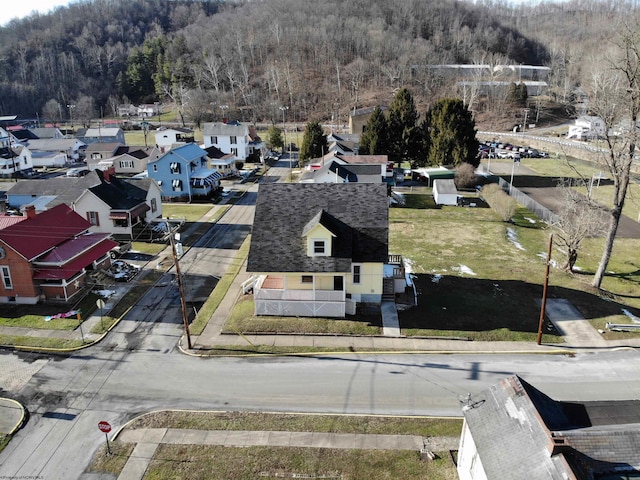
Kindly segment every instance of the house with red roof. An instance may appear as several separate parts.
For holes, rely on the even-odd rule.
[[[69,302],[84,290],[88,271],[106,269],[112,264],[108,252],[119,244],[109,238],[110,234],[90,232],[91,223],[63,203],[38,214],[33,206],[25,208],[26,216],[22,221],[7,226],[0,230],[0,303],[19,303],[34,304],[39,301],[54,302]]]

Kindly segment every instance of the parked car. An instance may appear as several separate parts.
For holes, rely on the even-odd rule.
[[[113,262],[111,267],[107,271],[106,269],[106,274],[112,278],[116,281],[123,282],[127,282],[134,278],[139,272],[140,268],[132,264],[120,260],[116,260],[118,261]]]

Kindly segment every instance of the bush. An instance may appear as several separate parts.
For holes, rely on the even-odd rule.
[[[456,169],[455,179],[454,180],[457,188],[460,189],[471,188],[475,187],[478,183],[477,176],[475,172],[475,167],[469,163],[463,162]]]
[[[502,221],[506,222],[510,222],[517,209],[517,202],[513,198],[503,191],[499,185],[493,183],[484,186],[481,191],[481,195],[494,211],[496,211],[501,217]]]

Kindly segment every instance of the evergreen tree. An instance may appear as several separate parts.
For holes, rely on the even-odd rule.
[[[417,112],[413,98],[409,90],[404,87],[397,92],[392,101],[389,112],[388,129],[388,136],[389,146],[388,153],[390,161],[400,164],[405,161],[409,161],[413,164],[419,161],[420,157],[420,143],[418,121],[419,116]]]
[[[366,155],[387,155],[389,150],[388,141],[388,125],[387,120],[381,108],[376,106],[365,127],[365,130],[361,136],[358,149],[359,154]]]
[[[271,149],[276,149],[284,147],[284,142],[281,129],[275,126],[276,125],[271,125],[267,131],[267,143]]]
[[[433,165],[450,165],[457,166],[464,162],[469,163],[476,167],[479,165],[480,160],[478,156],[478,143],[476,136],[475,122],[470,112],[461,99],[442,99],[436,103],[428,113],[429,121],[429,142],[431,147],[429,151],[429,163]]]
[[[315,121],[307,124],[305,130],[300,151],[300,159],[303,161],[309,159],[322,157],[326,153],[328,149],[326,137],[324,134],[322,127],[319,122]]]

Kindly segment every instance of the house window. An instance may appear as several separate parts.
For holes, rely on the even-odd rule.
[[[151,201],[151,211],[152,213],[156,212],[157,208],[157,202],[156,198],[152,198]]]
[[[352,268],[352,283],[355,284],[360,284],[361,282],[361,265],[353,265]]]
[[[87,214],[87,219],[90,223],[90,224],[94,226],[98,226],[100,225],[99,220],[99,216],[98,212],[94,211],[88,211]]]
[[[170,169],[172,174],[180,174],[181,172],[181,164],[177,162],[171,162],[170,165]]]
[[[92,153],[91,157],[93,160],[97,160],[102,159],[102,154],[100,153]]]
[[[314,240],[313,243],[313,251],[314,255],[324,255],[326,252],[326,245],[324,240]]]
[[[122,160],[118,163],[120,163],[120,168],[133,168],[133,161],[131,160]]]
[[[2,277],[4,289],[11,289],[13,288],[11,276],[9,267],[7,266],[2,266],[1,268],[0,266]]]
[[[157,164],[154,164],[153,167],[153,172],[157,172],[158,171],[158,167]]]
[[[182,189],[182,181],[180,180],[173,180],[172,183],[172,187],[173,191],[181,191]]]
[[[235,156],[239,155],[238,154],[238,149],[236,148],[231,148],[231,153]]]
[[[237,137],[235,136],[230,136],[230,144],[237,144]]]
[[[313,282],[313,276],[309,275],[303,275],[301,278],[301,283],[306,284],[314,283]]]
[[[218,142],[217,136],[211,136],[211,144],[217,144]]]

